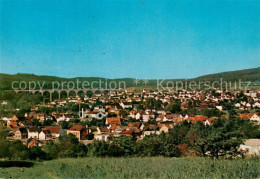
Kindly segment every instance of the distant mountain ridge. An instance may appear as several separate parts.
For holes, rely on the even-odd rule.
[[[87,81],[91,83],[91,82],[100,80],[109,82],[113,81],[117,82],[121,81],[125,81],[127,89],[129,87],[145,87],[149,86],[153,87],[157,85],[157,79],[150,79],[147,84],[144,84],[140,79],[139,83],[135,83],[135,79],[133,78],[126,78],[108,79],[100,77],[82,77],[68,78],[52,76],[42,75],[27,74],[21,73],[19,73],[14,75],[6,74],[0,74],[0,89],[2,90],[6,90],[11,89],[11,85],[13,81],[19,81],[17,82],[23,81],[27,82],[32,81],[46,82],[46,87],[50,87],[51,89],[51,83],[54,81],[60,81],[58,82],[65,81],[65,82],[72,81],[76,81],[77,79],[80,81]],[[243,81],[260,82],[260,67],[256,68],[240,70],[224,72],[200,76],[195,78],[187,79],[187,81],[192,81],[190,80],[199,81],[213,81],[220,80],[220,78],[227,81],[238,81],[239,79]],[[171,81],[182,81],[185,79],[168,79],[164,82]]]
[[[240,79],[246,81],[259,81],[260,79],[260,67],[256,68],[254,68],[241,70],[231,71],[219,73],[212,74],[200,76],[193,79],[204,80],[209,80],[209,81],[217,79],[222,78],[226,80],[231,80],[231,81],[235,80],[239,80]]]

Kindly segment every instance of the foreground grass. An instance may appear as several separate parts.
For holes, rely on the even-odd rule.
[[[152,157],[150,158],[91,158],[69,159],[62,159],[40,162],[35,162],[34,167],[24,168],[15,167],[7,168],[0,168],[0,178],[10,178],[8,177],[17,178],[56,178],[173,178],[219,178],[260,178],[260,158],[250,159],[222,160],[212,160],[204,158],[172,158]]]

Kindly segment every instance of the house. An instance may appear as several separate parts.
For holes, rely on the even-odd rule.
[[[246,155],[253,156],[260,156],[260,139],[248,139],[246,140],[245,140],[244,144],[240,145],[240,150],[245,151],[246,151]]]
[[[244,114],[240,114],[240,118],[243,119],[250,119],[253,115],[254,117],[255,113],[246,113]]]
[[[13,115],[11,121],[9,117],[8,121],[6,117],[7,123],[7,128],[13,128],[17,126],[19,126],[18,120],[19,121],[18,117],[15,115]]]
[[[19,129],[18,127],[14,133],[13,139],[15,140],[19,140],[26,139],[28,135],[27,132],[26,128],[19,127]]]
[[[221,111],[223,110],[223,106],[216,106],[216,110],[217,109]]]
[[[144,123],[140,126],[140,130],[145,131],[153,131],[157,130],[157,126],[155,125],[149,125],[148,123]]]
[[[39,145],[39,141],[38,140],[33,138],[29,138],[28,140],[27,138],[26,144],[28,148],[31,148]]]
[[[164,111],[164,109],[160,108],[158,110],[157,108],[157,113],[160,114],[162,114]]]
[[[152,130],[154,131],[143,131],[143,133],[142,138],[146,136],[148,136],[152,134],[156,134],[159,135],[160,133],[160,131]]]
[[[74,125],[69,129],[67,131],[67,135],[71,134],[75,136],[76,136],[80,141],[82,137],[80,136],[82,135],[84,131],[84,127],[80,125]]]
[[[95,141],[96,140],[100,140],[107,141],[109,137],[109,136],[113,136],[116,137],[120,136],[120,134],[112,133],[108,132],[106,133],[98,134],[94,136]]]
[[[64,121],[70,121],[70,119],[73,119],[69,116],[64,114],[63,115],[56,117],[58,123]]]
[[[163,121],[173,121],[174,116],[172,115],[166,115],[163,117]]]
[[[164,119],[164,115],[163,114],[159,114],[156,118],[156,121],[160,121]]]
[[[46,116],[44,113],[34,113],[33,116],[33,118],[37,119],[41,121],[44,121]]]
[[[90,111],[89,110],[86,114],[86,118],[90,119],[98,117],[97,116],[98,112]]]
[[[136,118],[137,120],[142,119],[140,118],[144,115],[142,114],[145,114],[144,111],[140,110],[142,111],[140,111],[136,114]]]
[[[80,114],[79,112],[79,116],[83,119],[86,118],[87,114],[90,110],[89,109],[85,109],[85,111],[83,107]]]
[[[200,115],[197,115],[193,118],[192,118],[190,122],[194,123],[198,122],[202,122],[203,124],[207,119],[208,121],[208,117]]]
[[[123,131],[123,127],[119,124],[111,124],[108,128],[110,132],[119,133]]]
[[[129,130],[128,130],[121,132],[120,135],[128,136],[129,137],[133,137],[134,132]]]
[[[136,127],[132,126],[134,127],[130,127],[128,126],[124,129],[127,131],[132,131],[136,133],[139,133],[140,131],[140,129]]]
[[[131,118],[135,119],[136,117],[137,111],[135,110],[131,110],[133,111],[130,111],[128,116]]]
[[[106,118],[106,125],[115,124],[121,124],[121,121],[119,116],[116,117]]]
[[[112,135],[116,137],[120,135],[117,133],[120,132],[116,130],[118,129],[113,127],[118,125],[114,124],[113,124],[109,126],[114,128],[112,128],[111,127],[111,131],[113,130],[118,132],[112,132],[110,132],[108,128],[104,126],[100,127],[97,127],[97,132],[95,132],[95,134],[94,139],[96,140],[100,140],[107,141],[109,136]]]
[[[51,135],[49,131],[47,130],[43,131],[42,130],[39,134],[39,140],[46,140],[51,138]]]
[[[253,107],[257,107],[260,108],[260,103],[258,102],[256,102],[253,106]]]
[[[147,115],[148,114],[150,119],[154,119],[155,117],[155,113],[152,111],[147,111]]]
[[[235,106],[236,108],[240,108],[241,106],[241,104],[240,103],[236,103]]]
[[[141,123],[139,122],[129,122],[128,125],[128,127],[137,127],[139,129],[141,127]]]
[[[13,116],[14,115],[7,115],[3,117],[2,118],[3,121],[7,121],[7,122],[12,120]]]
[[[121,101],[120,106],[124,109],[128,109],[133,108],[132,104],[130,103],[122,103]]]
[[[162,124],[160,127],[160,133],[164,132],[167,133],[173,128],[173,125],[168,123],[164,123],[166,124]]]
[[[15,115],[13,115],[12,120],[13,121],[18,121],[19,120],[17,116]]]
[[[109,132],[108,128],[104,126],[100,126],[102,127],[97,127],[97,131],[96,134],[100,134]]]
[[[13,120],[11,120],[7,122],[7,128],[11,129],[18,126],[18,122]]]
[[[204,121],[204,125],[212,125],[212,123],[211,119],[206,119],[208,120]]]
[[[39,138],[39,133],[42,131],[37,127],[32,127],[27,129],[28,134],[28,138],[32,138],[37,139]]]
[[[59,126],[49,126],[44,128],[43,127],[42,131],[49,131],[49,135],[50,134],[52,138],[56,138],[60,137],[63,133],[63,131],[61,127]]]
[[[94,136],[95,141],[96,140],[100,140],[107,141],[109,136],[111,135],[108,133],[101,133],[103,134],[98,134]]]
[[[2,101],[1,99],[0,104],[3,105],[7,105],[8,103],[9,102],[4,100]]]
[[[249,120],[260,123],[260,116],[256,114],[255,114],[249,118],[251,119]]]
[[[149,114],[144,114],[142,115],[143,121],[144,122],[148,122],[150,118]]]

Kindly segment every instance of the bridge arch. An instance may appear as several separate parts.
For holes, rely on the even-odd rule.
[[[67,90],[68,97],[76,97],[77,95],[76,91],[74,90],[69,90],[68,92]]]
[[[78,89],[77,94],[79,97],[84,97],[85,95],[85,91],[83,90],[79,90]]]

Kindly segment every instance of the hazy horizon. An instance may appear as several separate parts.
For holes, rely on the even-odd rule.
[[[76,76],[68,77],[60,76],[50,75],[42,74],[26,73],[21,73],[17,72],[19,73],[12,73],[14,74],[6,73],[0,73],[1,74],[13,75],[24,74],[40,76],[51,76],[61,78],[69,78],[67,79],[74,78],[96,78],[113,79],[136,79],[133,77],[125,77],[113,78],[109,78],[102,76]],[[258,68],[260,68],[260,67],[254,67],[256,68],[243,69],[228,71],[220,72],[216,73],[206,74],[190,78],[168,78],[165,80],[170,79],[176,80],[187,79],[191,79],[204,76],[216,74],[220,73],[231,72],[244,70],[248,70]],[[158,78],[138,78],[141,79],[160,79]]]

